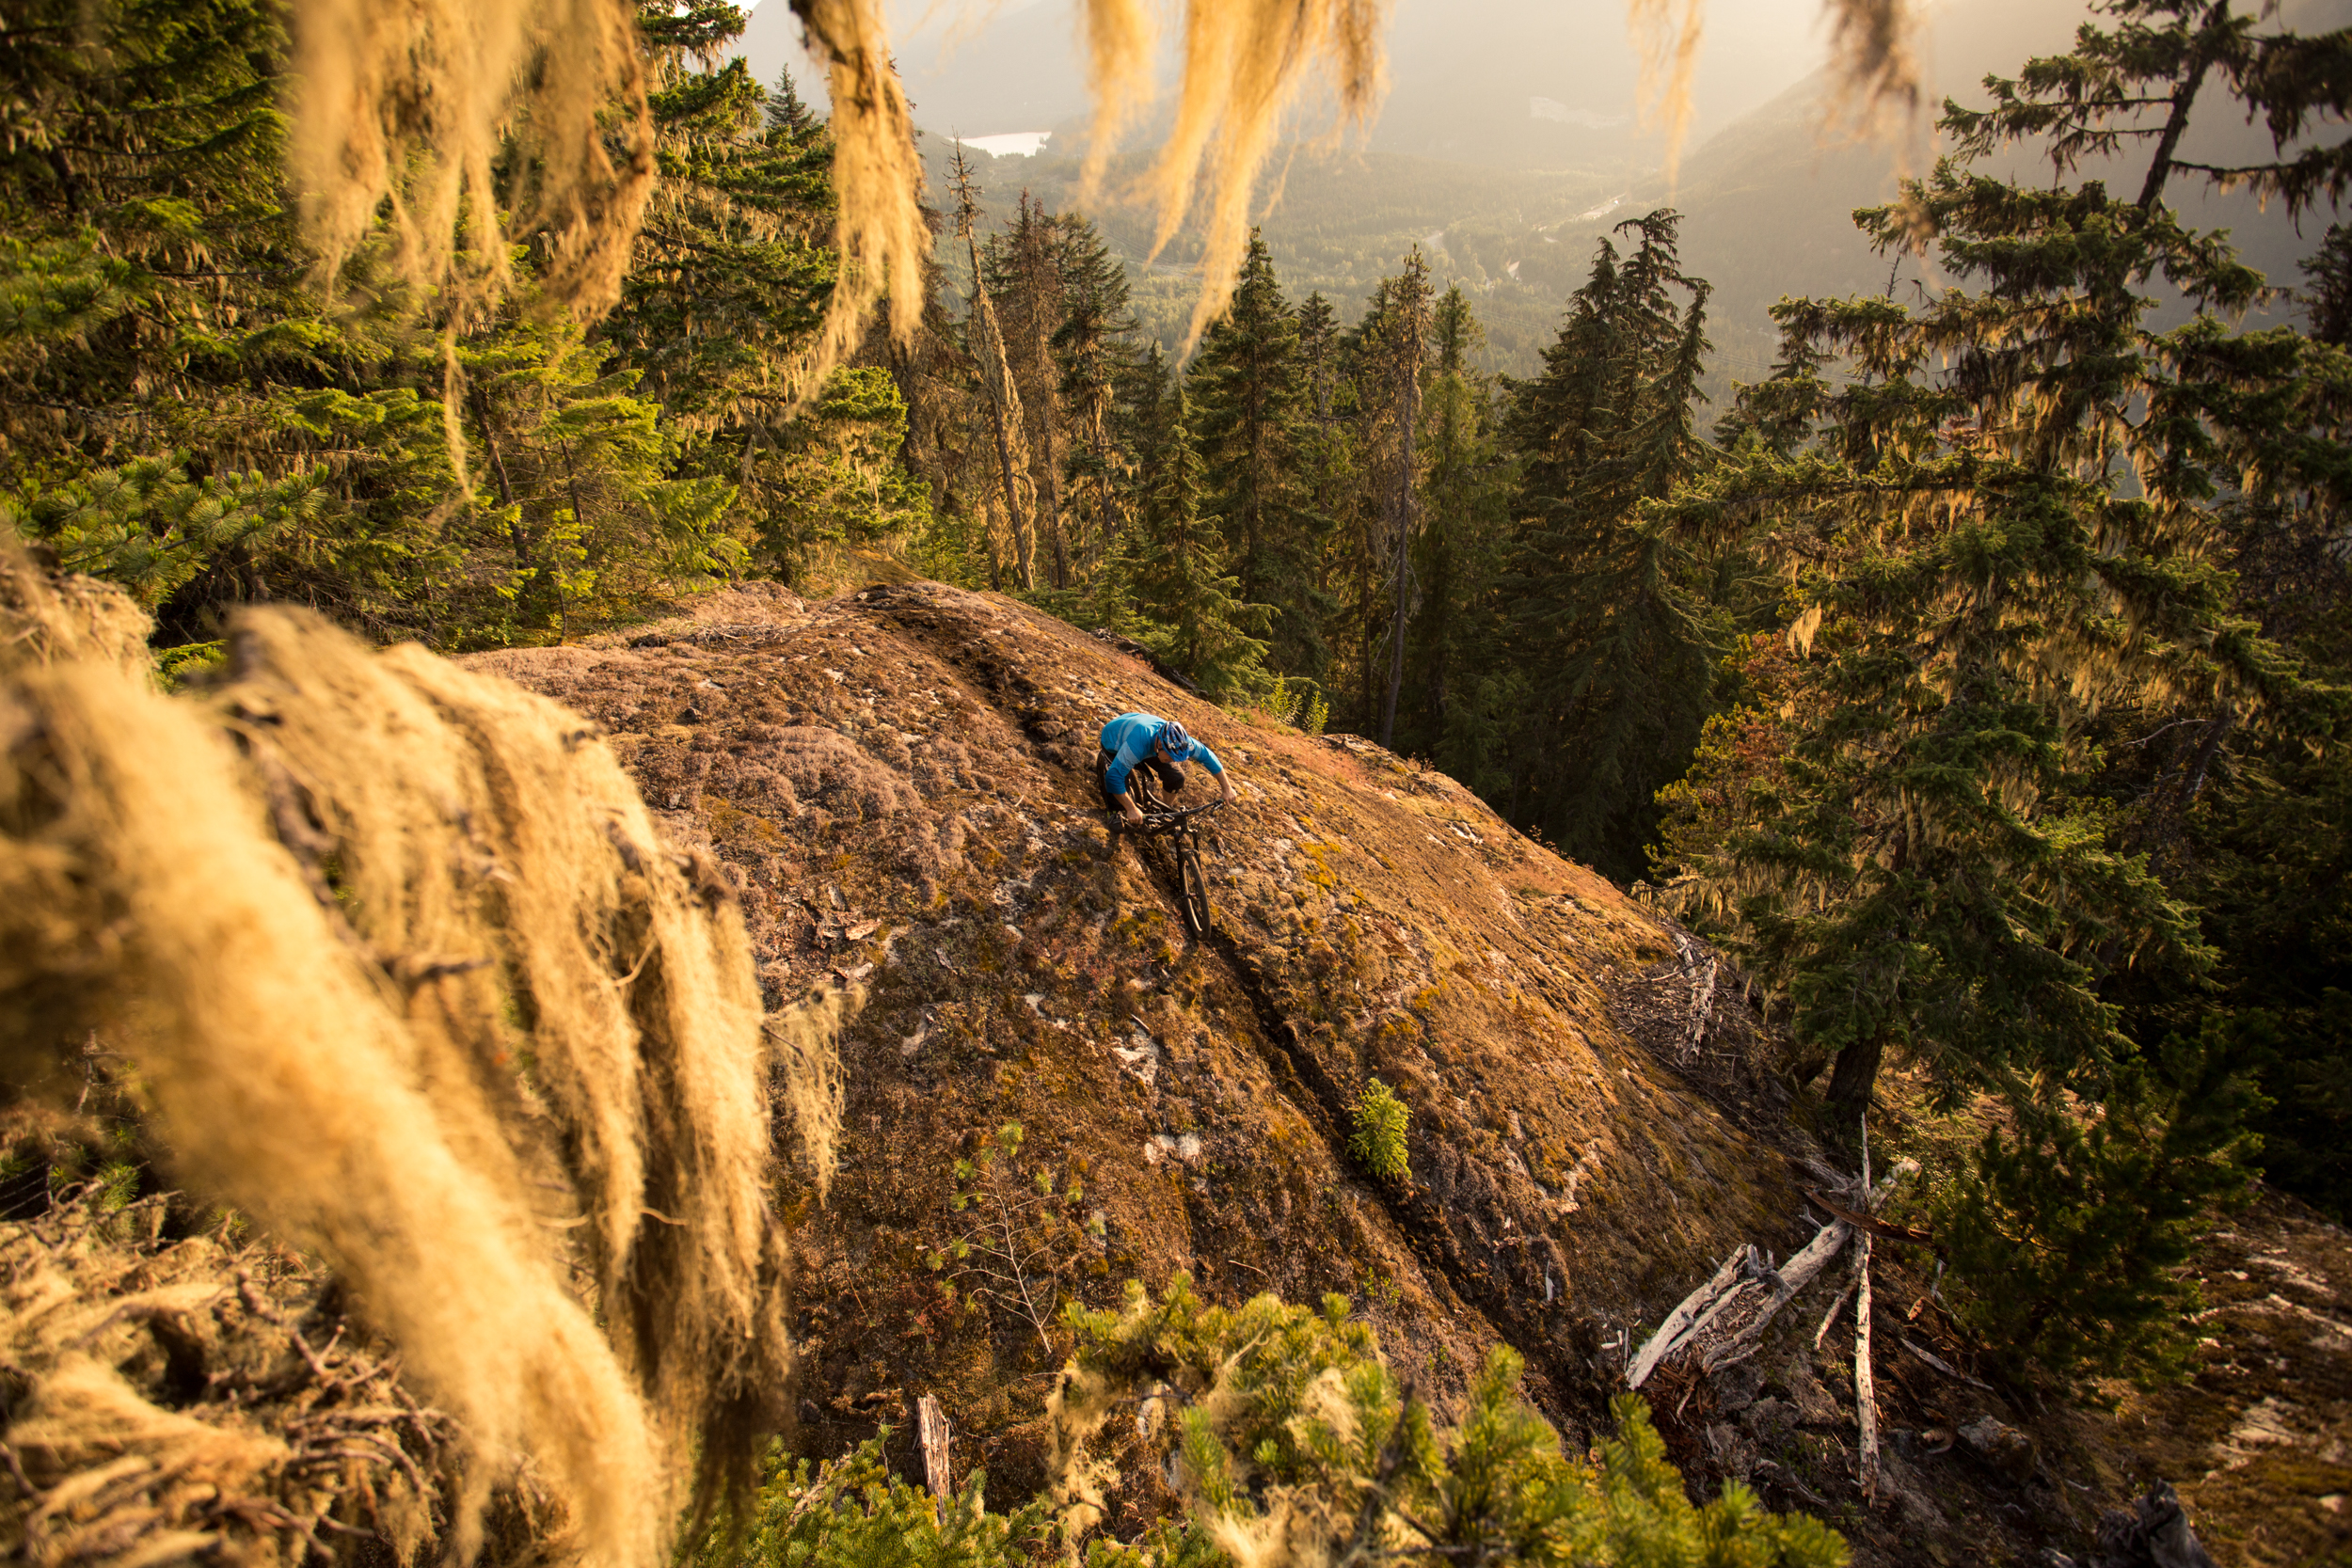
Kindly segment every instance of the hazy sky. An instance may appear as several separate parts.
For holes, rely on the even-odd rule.
[[[1463,103],[1506,102],[1524,119],[1529,102],[1540,97],[1575,121],[1607,124],[1633,114],[1638,71],[1626,31],[1626,0],[1398,0],[1387,32],[1392,92],[1375,144],[1402,135],[1415,143],[1435,140],[1443,128],[1428,119],[1456,114]],[[887,0],[894,41],[922,123],[972,135],[1046,129],[1079,113],[1085,103],[1070,0]],[[1697,76],[1695,130],[1702,135],[1771,98],[1812,71],[1827,55],[1819,0],[1712,0]],[[787,40],[797,32],[782,0],[764,0],[745,44],[756,66],[801,63]]]
[[[1396,0],[1386,30],[1391,92],[1363,146],[1470,163],[1542,168],[1646,165],[1661,155],[1661,137],[1640,134],[1634,119],[1640,73],[1626,24],[1627,0]],[[923,129],[967,137],[1079,128],[1088,106],[1073,0],[885,0],[900,69]],[[1692,147],[1802,82],[1827,59],[1822,0],[1708,0],[1693,94]],[[1943,0],[1919,40],[1934,99],[1946,90],[1972,98],[1985,70],[2014,71],[2029,54],[2063,48],[2090,0]],[[784,0],[759,0],[741,47],[764,80],[789,67],[808,97],[822,102],[822,85],[798,47],[799,26]],[[2344,24],[2352,0],[2285,0],[2285,23],[2312,32]],[[1172,34],[1182,0],[1161,0],[1164,32]]]

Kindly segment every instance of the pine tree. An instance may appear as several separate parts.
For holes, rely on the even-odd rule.
[[[1063,1440],[1090,1438],[1109,1410],[1154,1388],[1177,1418],[1164,1425],[1168,1474],[1187,1507],[1191,1535],[1252,1542],[1269,1568],[1343,1560],[1375,1568],[1426,1561],[1643,1564],[1646,1568],[1741,1564],[1761,1568],[1837,1568],[1848,1560],[1844,1543],[1814,1518],[1772,1515],[1736,1480],[1711,1503],[1692,1504],[1638,1397],[1622,1396],[1613,1406],[1617,1433],[1578,1459],[1520,1391],[1523,1361],[1499,1346],[1471,1377],[1456,1431],[1440,1435],[1429,1407],[1392,1381],[1373,1332],[1344,1295],[1327,1295],[1319,1309],[1286,1305],[1268,1292],[1235,1309],[1205,1305],[1182,1276],[1155,1301],[1134,1283],[1121,1311],[1073,1314],[1078,1346],[1061,1413]],[[1119,1568],[1155,1568],[1160,1555],[1125,1551]],[[1179,1546],[1167,1568],[1199,1560]]]
[[[1263,241],[1254,235],[1228,312],[1210,326],[1186,374],[1206,475],[1206,507],[1233,551],[1231,568],[1245,601],[1273,607],[1269,638],[1274,664],[1283,673],[1318,676],[1327,662],[1315,575],[1320,522],[1308,509],[1300,483],[1299,440],[1304,401],[1298,360],[1298,322],[1281,292]]]
[[[1147,502],[1122,570],[1129,600],[1148,624],[1138,639],[1220,703],[1267,702],[1280,684],[1266,669],[1264,634],[1274,614],[1270,607],[1246,602],[1239,580],[1225,570],[1226,546],[1214,520],[1202,515],[1207,472],[1193,434],[1195,420],[1186,388],[1179,382],[1174,389],[1165,444],[1152,465],[1158,480]]]
[[[975,364],[995,456],[996,493],[978,501],[989,515],[1004,517],[1005,529],[989,529],[991,586],[1002,586],[1002,566],[1009,560],[1016,584],[1024,591],[1035,591],[1034,485],[1026,441],[1026,420],[981,260],[977,237],[977,190],[960,143],[951,163],[950,182],[957,200],[957,237],[963,242],[973,281],[966,324],[967,351]]]
[[[1534,721],[1515,760],[1514,811],[1569,853],[1626,880],[1638,874],[1655,821],[1655,792],[1684,770],[1714,700],[1713,666],[1731,632],[1719,584],[1720,541],[1650,514],[1645,504],[1662,499],[1706,463],[1708,449],[1692,428],[1704,359],[1706,284],[1681,273],[1677,249],[1677,214],[1662,210],[1617,227],[1637,241],[1629,257],[1603,239],[1587,283],[1574,297],[1539,378],[1520,387],[1508,428],[1523,469],[1509,599],[1518,655],[1532,689]]]
[[[707,574],[739,570],[754,541],[775,538],[773,499],[789,491],[791,371],[833,287],[828,147],[806,118],[767,125],[760,92],[739,63],[710,64],[743,17],[722,0],[644,8],[662,185],[614,313],[588,338],[514,309],[483,318],[396,283],[389,237],[361,245],[327,281],[299,236],[284,182],[279,109],[288,46],[278,9],[243,1],[41,0],[0,37],[0,91],[35,112],[0,154],[0,291],[13,306],[0,358],[0,489],[12,515],[85,562],[154,595],[165,639],[211,638],[225,609],[252,598],[295,597],[377,634],[464,646],[596,626]],[[517,258],[519,301],[548,257],[528,246]]]
[[[776,82],[769,90],[763,110],[770,131],[783,137],[803,139],[817,127],[817,118],[801,97],[788,69],[780,69]]]
[[[2099,1116],[2083,1119],[2052,1094],[2019,1095],[2015,1129],[1988,1133],[1968,1170],[1942,1195],[1935,1220],[1957,1275],[1996,1287],[1971,1292],[1963,1308],[1986,1345],[2011,1366],[2040,1365],[2072,1379],[2126,1376],[2151,1382],[2184,1370],[2185,1346],[2178,1325],[2201,1306],[2200,1292],[2182,1274],[2211,1209],[2243,1195],[2253,1137],[2246,1128],[2261,1104],[2246,1069],[2265,1049],[2239,1022],[2212,1016],[2198,1037],[2175,1038],[2121,1067],[2104,1086]]]
[[[1296,467],[1307,514],[1317,524],[1312,575],[1313,603],[1327,629],[1323,640],[1330,657],[1313,675],[1297,673],[1299,682],[1314,681],[1314,701],[1328,705],[1328,693],[1361,688],[1366,682],[1346,680],[1342,667],[1348,661],[1351,643],[1340,613],[1348,557],[1346,542],[1359,536],[1369,499],[1357,464],[1356,388],[1348,343],[1327,298],[1314,292],[1299,309],[1298,365],[1306,402],[1297,428]]]
[[[1120,441],[1117,416],[1124,375],[1136,362],[1136,326],[1126,275],[1093,225],[1076,214],[1058,216],[1061,318],[1051,341],[1060,368],[1060,396],[1070,428],[1066,462],[1071,527],[1079,531],[1073,572],[1083,581],[1096,578],[1125,523],[1133,454]]]
[[[741,560],[742,547],[722,526],[737,488],[715,476],[673,477],[674,442],[660,429],[657,407],[633,395],[634,371],[600,372],[597,354],[576,325],[530,311],[528,302],[512,322],[459,343],[466,435],[482,470],[476,498],[453,525],[469,563],[466,578],[447,592],[457,621],[443,637],[457,647],[557,641],[606,627],[630,616],[677,581],[725,574]]]
[[[2273,190],[2292,205],[2329,187],[2342,148],[2287,157],[2338,42],[2251,36],[2251,21],[2215,0],[2117,0],[2068,55],[1992,85],[1994,108],[1947,114],[1960,153],[1859,222],[1885,251],[1934,238],[1955,287],[1910,309],[1889,299],[1783,302],[1784,372],[1756,396],[1737,454],[1673,504],[1678,523],[1704,531],[1753,523],[1789,584],[1791,649],[1763,767],[1725,745],[1678,796],[1686,907],[1711,920],[1785,999],[1798,1038],[1836,1055],[1830,1107],[1850,1124],[1892,1051],[1918,1063],[1947,1102],[1987,1088],[2008,1096],[2023,1141],[1982,1151],[1968,1269],[1989,1313],[2016,1278],[2037,1278],[2058,1318],[2087,1249],[2109,1253],[2103,1279],[2134,1279],[2175,1258],[2185,1218],[2246,1152],[2233,1121],[2249,1103],[2212,1080],[2214,1051],[2176,1069],[2162,1033],[2125,1013],[2140,975],[2194,993],[2217,961],[2167,847],[2241,732],[2303,723],[2318,693],[2248,617],[2211,545],[2300,510],[2333,512],[2344,448],[2331,349],[2282,328],[2241,334],[2228,325],[2262,286],[2220,235],[2187,230],[2162,199],[2193,103],[2217,72],[2280,140],[2277,165],[2204,173]],[[2116,1291],[2096,1308],[2104,1332],[2148,1354],[2180,1328],[2164,1293]],[[2081,157],[2137,142],[2152,155],[2136,197],[2061,182]],[[1963,161],[2042,136],[2060,182],[2039,189],[1969,172]],[[2089,1330],[2036,1323],[2026,1350],[2067,1367]],[[2155,331],[2146,284],[2160,274],[2195,312],[2184,326]],[[2130,1152],[2181,1149],[2182,1165]]]
[[[441,411],[405,356],[398,295],[377,276],[375,256],[353,257],[341,280],[357,301],[383,289],[383,308],[330,309],[318,292],[285,188],[278,77],[289,45],[278,8],[249,0],[26,0],[0,31],[0,97],[19,106],[0,150],[0,486],[18,516],[39,531],[77,514],[76,559],[151,597],[168,641],[212,638],[221,608],[251,597],[295,594],[366,624],[419,625],[403,614],[454,565],[429,523],[454,479],[440,452]],[[245,509],[233,527],[225,519],[265,491],[307,503]]]
[[[1425,259],[1416,245],[1388,295],[1378,374],[1389,398],[1394,449],[1383,498],[1391,546],[1390,592],[1394,606],[1388,633],[1388,670],[1379,733],[1380,743],[1392,746],[1404,669],[1406,635],[1412,596],[1412,562],[1419,511],[1422,385],[1429,341],[1431,291]]]
[[[1507,721],[1516,710],[1516,682],[1506,663],[1498,587],[1507,532],[1512,473],[1498,446],[1491,387],[1469,364],[1483,337],[1469,302],[1457,284],[1438,299],[1430,332],[1436,355],[1426,376],[1422,496],[1423,523],[1414,552],[1417,606],[1406,638],[1405,706],[1399,721],[1400,749],[1424,756],[1474,791],[1500,793],[1500,763]]]
[[[2344,463],[2352,376],[2343,303],[2352,292],[2344,230],[2332,227],[2306,266],[2309,334],[2279,328],[2204,345],[2219,374],[2189,386],[2216,440],[2219,471],[2240,482],[2213,506],[2211,546],[2231,570],[2233,608],[2294,661],[2301,678],[2271,712],[2250,714],[2164,694],[2100,715],[2092,729],[2105,748],[2100,790],[2125,804],[2122,832],[2202,915],[2201,926],[2218,954],[2211,990],[2142,969],[2118,989],[2129,1031],[2141,1039],[2196,1033],[2218,1007],[2265,1042],[2260,1079],[2267,1102],[2255,1118],[2265,1179],[2337,1215],[2352,1213],[2352,1157],[2339,1132],[2352,1116],[2352,928],[2341,916],[2341,891],[2352,879],[2352,762],[2343,744],[2352,715],[2352,558],[2341,546],[2352,469]]]
[[[1000,327],[1008,369],[1018,390],[1037,548],[1044,553],[1053,589],[1064,591],[1073,587],[1070,549],[1062,514],[1062,473],[1067,445],[1061,397],[1062,370],[1053,350],[1053,340],[1061,325],[1063,309],[1059,225],[1025,191],[1019,196],[1014,224],[1009,232],[993,236],[977,257]]]
[[[844,535],[807,491],[826,491],[805,460],[811,445],[838,445],[838,417],[812,410],[806,418],[824,432],[805,431],[790,410],[807,389],[798,384],[800,359],[818,329],[837,276],[837,261],[829,245],[834,208],[830,138],[783,77],[781,104],[755,85],[740,58],[723,59],[724,46],[743,29],[743,14],[733,5],[700,0],[686,8],[647,6],[642,22],[653,57],[656,89],[651,96],[662,197],[642,230],[618,305],[596,330],[595,341],[638,376],[637,390],[659,404],[664,431],[675,443],[672,476],[734,487],[724,546],[710,552],[715,567],[735,571],[752,560],[789,578],[806,567],[811,551]],[[877,409],[878,429],[903,432],[903,409]],[[826,388],[825,407],[844,407],[844,395]]]

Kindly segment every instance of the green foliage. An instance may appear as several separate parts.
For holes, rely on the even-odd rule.
[[[2268,108],[2282,149],[2308,88],[2287,79],[2341,54],[2340,43],[2281,35],[2256,45],[2223,6],[2122,0],[2064,55],[1992,85],[1994,108],[1946,116],[1961,152],[1858,221],[1883,253],[1933,242],[1955,286],[1908,306],[1889,297],[1783,301],[1781,362],[1721,427],[1732,451],[1652,514],[1684,531],[1743,537],[1783,581],[1783,657],[1740,650],[1749,701],[1708,732],[1698,768],[1668,793],[1661,863],[1691,915],[1712,926],[1767,984],[1811,1058],[1835,1056],[1830,1109],[1851,1127],[1891,1053],[1926,1068],[1931,1092],[1948,1105],[1988,1089],[2005,1098],[2016,1132],[1986,1142],[1952,1209],[1956,1270],[1994,1341],[2060,1375],[2161,1370],[2178,1338],[2177,1268],[2206,1206],[2232,1190],[2260,1103],[2219,1042],[2265,1034],[2242,978],[2265,971],[2251,889],[2300,890],[2334,851],[2324,831],[2282,877],[2220,847],[2222,818],[2249,845],[2296,814],[2265,788],[2287,754],[2318,755],[2340,724],[2340,639],[2342,568],[2347,371],[2339,347],[2292,328],[2234,329],[2263,284],[2220,234],[2189,230],[2162,200],[2192,105]],[[1970,170],[1965,161],[2040,136],[2061,182],[2083,155],[2141,146],[2152,159],[2135,200],[2089,183],[2026,186]],[[2231,176],[2301,200],[2340,149]],[[2323,936],[2307,979],[2283,992],[2325,1018],[2332,941]],[[2191,316],[2159,331],[2149,284],[2160,275]],[[2202,1030],[2217,986],[2236,991],[2234,1020]]]
[[[1273,606],[1245,602],[1239,579],[1224,572],[1225,546],[1215,523],[1200,514],[1204,467],[1193,439],[1190,404],[1181,385],[1176,392],[1172,421],[1156,462],[1161,483],[1148,499],[1122,562],[1124,586],[1142,626],[1136,635],[1161,658],[1191,678],[1213,699],[1229,705],[1267,704],[1279,697],[1280,680],[1266,668],[1267,642],[1263,639],[1274,616]]]
[[[816,1468],[773,1444],[762,1464],[761,1483],[747,1518],[721,1524],[686,1554],[693,1568],[1006,1568],[1041,1560],[1048,1525],[1043,1501],[1034,1500],[1009,1513],[991,1513],[984,1505],[985,1472],[975,1471],[961,1489],[943,1504],[892,1474],[883,1457],[884,1433]]]
[[[1329,702],[1320,684],[1305,677],[1285,678],[1283,699],[1292,716],[1290,721],[1308,736],[1321,736],[1326,732],[1329,716]]]
[[[1383,1081],[1375,1076],[1360,1089],[1350,1105],[1352,1128],[1349,1148],[1354,1158],[1375,1178],[1391,1182],[1406,1180],[1409,1174],[1409,1151],[1407,1142],[1410,1115],[1408,1108]]]
[[[1200,457],[1200,511],[1215,522],[1229,546],[1238,601],[1271,608],[1266,628],[1275,670],[1319,677],[1328,657],[1323,646],[1320,594],[1313,567],[1323,524],[1306,506],[1297,461],[1304,400],[1296,314],[1282,294],[1264,244],[1253,237],[1227,314],[1210,326],[1188,370],[1178,426],[1190,432]]]
[[[1135,1285],[1120,1314],[1073,1314],[1080,1347],[1059,1396],[1066,1432],[1080,1437],[1129,1394],[1145,1395],[1144,1415],[1171,1452],[1193,1530],[1237,1560],[1260,1563],[1444,1561],[1674,1568],[1740,1564],[1822,1568],[1847,1560],[1843,1542],[1815,1520],[1772,1515],[1737,1481],[1706,1506],[1692,1505],[1638,1397],[1616,1402],[1617,1434],[1582,1461],[1563,1454],[1559,1435],[1519,1394],[1522,1360],[1498,1345],[1473,1380],[1460,1426],[1440,1434],[1422,1401],[1403,1397],[1381,1361],[1374,1333],[1334,1294],[1316,1311],[1263,1295],[1234,1309],[1204,1305],[1182,1277],[1156,1303]]]
[[[281,103],[289,47],[280,8],[245,0],[31,0],[0,37],[0,98],[24,108],[0,154],[0,508],[75,566],[121,582],[156,612],[165,643],[212,641],[226,610],[255,597],[305,601],[381,637],[415,636],[450,648],[555,640],[636,616],[680,590],[745,569],[755,543],[781,567],[807,536],[875,536],[921,525],[897,456],[904,412],[869,376],[829,388],[809,419],[793,418],[794,375],[833,285],[827,138],[804,114],[773,116],[739,62],[714,65],[743,15],[720,0],[644,12],[661,183],[612,315],[590,331],[532,309],[530,280],[546,258],[522,246],[515,309],[453,321],[450,301],[412,295],[392,275],[389,236],[361,245],[323,289],[286,187]]]
[[[2199,1292],[2180,1274],[2210,1206],[2239,1197],[2247,1181],[2246,1159],[2259,1144],[2244,1128],[2260,1101],[2245,1072],[2249,1023],[2212,1019],[2200,1038],[2170,1040],[2153,1059],[2122,1069],[2089,1114],[2047,1091],[2021,1103],[2014,1134],[1989,1133],[1971,1169],[1941,1201],[1938,1227],[1956,1275],[1978,1285],[1965,1299],[1964,1313],[1994,1353],[2017,1364],[2037,1364],[2071,1378],[2126,1375],[2151,1383],[2184,1372]]]
[[[737,488],[722,479],[674,477],[675,441],[660,424],[659,408],[634,395],[637,372],[600,370],[600,355],[576,325],[526,314],[459,345],[457,358],[465,382],[465,428],[479,468],[476,499],[453,527],[451,538],[475,565],[436,609],[459,623],[441,636],[447,642],[502,644],[561,639],[614,625],[675,584],[728,572],[744,553],[723,524]]]
[[[191,482],[185,470],[185,453],[169,458],[137,458],[118,468],[96,469],[17,499],[0,495],[0,528],[50,542],[64,568],[114,580],[150,610],[182,588],[221,553],[267,542],[315,513],[319,476],[305,474],[274,483],[256,475],[230,475]]]
[[[839,370],[830,378],[812,409],[790,426],[769,477],[775,492],[758,526],[761,547],[771,561],[787,567],[803,559],[813,546],[835,542],[877,546],[928,529],[930,521],[929,493],[898,461],[907,435],[908,410],[893,378],[880,366]]]
[[[1705,353],[1707,284],[1681,272],[1677,248],[1679,214],[1662,210],[1618,227],[1637,240],[1629,256],[1605,239],[1536,379],[1519,387],[1508,427],[1522,467],[1508,608],[1534,717],[1507,762],[1522,818],[1567,853],[1628,880],[1641,870],[1641,852],[1654,831],[1656,791],[1684,769],[1715,698],[1712,669],[1730,638],[1722,532],[1645,508],[1692,477],[1708,460],[1693,421]]]
[[[943,1291],[951,1306],[960,1300],[1022,1326],[1047,1358],[1056,1353],[1051,1330],[1087,1275],[1103,1272],[1104,1220],[1100,1212],[1086,1210],[1084,1183],[1073,1169],[1058,1173],[1043,1163],[1025,1174],[1018,1161],[1025,1135],[1020,1123],[1008,1121],[969,1158],[956,1161],[948,1204],[954,1233],[921,1254],[928,1269],[943,1276]]]

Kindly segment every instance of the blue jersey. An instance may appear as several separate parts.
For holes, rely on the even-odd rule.
[[[1125,793],[1129,773],[1151,754],[1165,721],[1149,713],[1132,712],[1116,717],[1105,725],[1100,735],[1100,748],[1110,754],[1104,782],[1113,795]],[[1184,751],[1174,754],[1175,762],[1189,760],[1204,766],[1214,775],[1221,776],[1224,768],[1213,751],[1195,737]]]

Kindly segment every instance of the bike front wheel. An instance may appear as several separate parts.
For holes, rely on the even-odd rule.
[[[1211,927],[1211,912],[1205,870],[1197,848],[1187,843],[1179,846],[1177,855],[1180,877],[1182,914],[1188,932],[1196,939],[1208,936]]]

